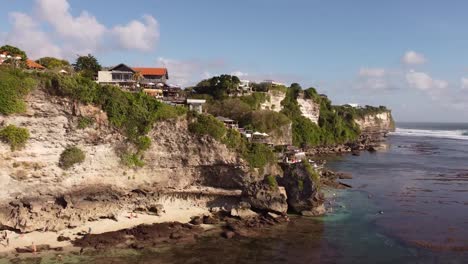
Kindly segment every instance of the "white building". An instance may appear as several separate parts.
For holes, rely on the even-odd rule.
[[[240,89],[245,92],[250,92],[251,90],[250,81],[248,80],[240,80],[239,89]]]
[[[266,80],[262,82],[264,83],[271,84],[273,86],[285,86],[285,84],[278,82],[276,82],[272,80]]]
[[[203,111],[202,105],[206,103],[206,100],[202,99],[187,99],[186,102],[190,110],[197,111],[195,112],[202,113]]]

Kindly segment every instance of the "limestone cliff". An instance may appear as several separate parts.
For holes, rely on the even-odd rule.
[[[37,230],[60,230],[102,218],[113,218],[120,212],[140,210],[146,212],[161,213],[163,206],[166,210],[196,207],[203,208],[223,207],[228,208],[234,207],[243,199],[249,196],[246,192],[252,184],[262,183],[264,175],[251,170],[236,152],[229,150],[226,146],[207,136],[199,137],[188,132],[188,123],[185,118],[157,123],[149,135],[153,142],[150,149],[145,153],[144,160],[146,165],[141,168],[129,168],[122,164],[118,154],[120,148],[128,144],[125,138],[108,124],[106,114],[94,106],[74,104],[67,99],[49,96],[38,88],[27,99],[28,111],[23,115],[0,116],[0,126],[12,124],[27,128],[32,136],[23,150],[12,152],[7,144],[0,143],[0,229],[8,229],[26,232]],[[72,145],[77,146],[87,154],[84,162],[68,170],[61,169],[58,165],[60,155],[65,148]],[[79,116],[93,117],[96,121],[93,126],[85,129],[78,129],[77,125]],[[285,205],[287,200],[276,197],[275,203],[281,202]],[[284,206],[274,206],[281,209],[285,212]]]
[[[299,104],[302,115],[307,118],[311,120],[313,123],[318,124],[318,122],[320,115],[320,104],[317,103],[312,99],[305,98],[303,93],[302,92],[297,99],[298,104]]]
[[[388,133],[395,130],[395,126],[394,121],[392,115],[390,111],[384,111],[384,112],[369,114],[363,116],[355,119],[356,125],[357,123],[361,131],[361,138],[366,138],[371,141],[379,141],[383,139]]]
[[[274,111],[279,112],[283,109],[282,108],[281,102],[286,98],[286,93],[282,91],[278,90],[270,90],[267,94],[267,100],[262,104],[261,105],[261,109],[264,110],[270,110]]]

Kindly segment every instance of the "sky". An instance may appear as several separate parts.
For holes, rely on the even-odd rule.
[[[102,65],[107,66],[123,63],[133,66],[167,67],[171,83],[186,86],[192,85],[205,78],[224,73],[237,75],[242,79],[257,81],[271,79],[288,84],[298,82],[303,88],[314,87],[321,93],[327,94],[335,104],[356,103],[363,105],[385,105],[392,109],[396,121],[447,122],[468,122],[468,11],[468,0],[398,0],[386,1],[364,0],[156,0],[121,1],[117,0],[0,0],[0,45],[9,44],[23,48],[33,60],[45,56],[61,57],[73,61],[77,56],[90,53],[96,56]]]

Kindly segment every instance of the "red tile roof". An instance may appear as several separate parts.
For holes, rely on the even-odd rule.
[[[159,76],[168,75],[168,72],[166,68],[153,68],[137,67],[133,67],[132,69],[137,72],[139,72],[143,75],[155,75]]]
[[[45,67],[32,60],[30,60],[28,59],[26,63],[28,68],[33,69],[45,69]]]

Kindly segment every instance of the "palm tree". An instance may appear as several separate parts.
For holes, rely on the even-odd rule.
[[[133,79],[136,83],[136,86],[139,87],[139,83],[142,78],[143,80],[143,74],[142,76],[141,72],[135,72],[132,77],[132,81]]]

